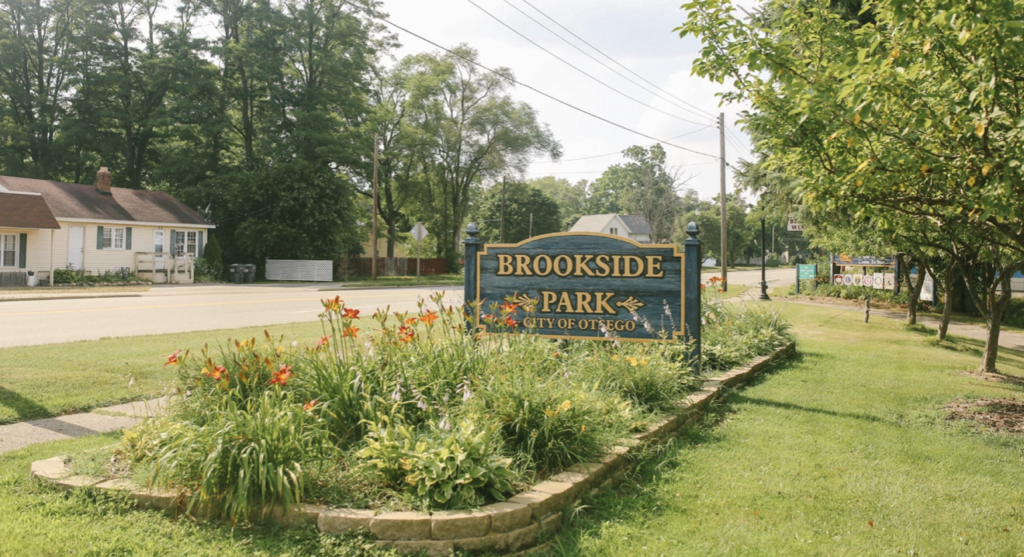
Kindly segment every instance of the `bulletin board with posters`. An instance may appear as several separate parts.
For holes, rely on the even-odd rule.
[[[833,284],[838,286],[871,288],[878,290],[892,290],[898,292],[898,260],[894,257],[862,256],[852,256],[845,254],[838,254],[831,257]]]

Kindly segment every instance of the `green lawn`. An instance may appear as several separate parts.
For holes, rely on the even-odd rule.
[[[983,555],[1014,556],[1024,551],[1024,438],[978,432],[966,425],[946,423],[941,406],[958,397],[1024,397],[1021,387],[980,381],[961,372],[976,365],[980,343],[956,338],[949,349],[932,346],[929,335],[907,330],[894,321],[878,319],[866,326],[856,311],[779,303],[797,333],[799,356],[791,363],[782,364],[756,384],[733,393],[714,420],[649,459],[622,489],[584,502],[571,517],[568,528],[552,540],[552,554],[561,556],[812,555]],[[83,492],[65,495],[26,480],[30,461],[116,442],[116,434],[41,445],[0,456],[0,555],[385,555],[362,541],[318,536],[313,529],[236,528],[171,520],[152,512],[134,511],[115,501]],[[1024,356],[1004,349],[1000,364],[1002,371],[1024,376]]]
[[[214,351],[219,343],[226,343],[228,339],[263,338],[265,329],[276,337],[283,334],[287,345],[296,340],[300,345],[314,342],[323,334],[319,321],[262,327],[118,338],[57,344],[0,349],[0,424],[78,412],[110,404],[153,397],[174,383],[174,367],[164,367],[167,355],[178,349],[197,351],[208,343]],[[364,327],[376,324],[365,317]],[[135,383],[128,388],[132,377]]]
[[[908,331],[894,321],[878,319],[865,326],[858,312],[785,304],[785,313],[797,332],[799,357],[751,387],[737,392],[729,399],[717,427],[692,433],[663,459],[650,462],[629,488],[588,503],[573,527],[555,539],[557,555],[615,556],[626,555],[990,555],[1013,556],[1024,550],[1024,437],[976,432],[966,425],[945,422],[942,406],[954,398],[999,397],[1024,398],[1021,387],[980,381],[961,372],[976,366],[980,342],[957,340],[953,350],[931,346],[925,334]],[[1024,376],[1024,358],[1004,349],[1000,363],[1002,371]]]

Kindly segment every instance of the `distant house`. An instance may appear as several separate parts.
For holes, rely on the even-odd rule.
[[[635,215],[604,214],[600,215],[586,215],[581,217],[569,231],[576,232],[595,232],[619,236],[633,240],[640,243],[651,243],[653,232],[649,224],[643,216]]]
[[[33,271],[38,281],[52,283],[53,271],[67,267],[95,275],[127,269],[155,282],[192,282],[195,258],[202,257],[209,230],[216,227],[202,216],[167,193],[111,187],[111,175],[104,166],[97,174],[96,186],[4,176],[0,176],[0,284],[26,284],[28,271]]]

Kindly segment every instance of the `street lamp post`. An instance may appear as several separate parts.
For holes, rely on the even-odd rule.
[[[765,227],[765,219],[762,215],[761,220],[761,249],[762,253],[761,276],[762,279],[761,284],[761,292],[759,298],[762,301],[771,301],[771,300],[767,293],[766,272],[766,257],[765,242],[766,238]]]

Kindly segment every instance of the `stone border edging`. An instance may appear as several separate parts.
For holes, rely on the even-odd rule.
[[[749,364],[704,380],[703,388],[681,401],[677,412],[672,412],[653,422],[646,431],[638,433],[614,447],[596,462],[579,463],[504,502],[491,504],[474,510],[423,512],[394,512],[378,514],[370,510],[332,508],[304,503],[285,512],[277,505],[269,511],[268,518],[284,526],[315,523],[321,532],[332,534],[368,533],[374,536],[378,545],[391,547],[402,553],[424,551],[429,555],[450,555],[453,550],[469,551],[517,552],[521,555],[540,553],[545,547],[536,545],[539,536],[557,531],[563,524],[565,513],[577,499],[615,486],[624,478],[631,457],[645,445],[663,441],[680,429],[698,422],[709,404],[723,395],[725,389],[745,383],[777,359],[793,357],[796,351],[795,342],[791,342],[770,355],[759,357]],[[137,506],[177,514],[185,509],[185,493],[166,490],[142,489],[126,480],[72,474],[62,455],[53,458],[32,462],[31,477],[49,481],[64,489],[89,488],[129,492]]]

